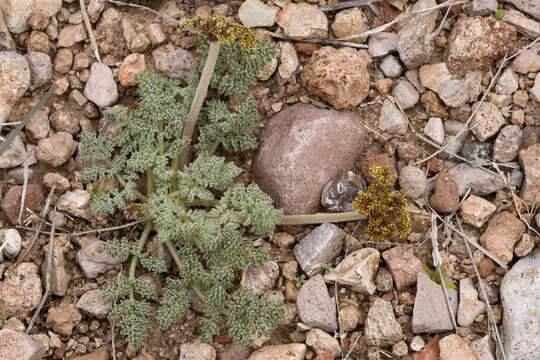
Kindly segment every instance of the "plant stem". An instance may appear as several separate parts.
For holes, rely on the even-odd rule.
[[[182,169],[187,162],[189,155],[191,138],[193,134],[197,119],[207,94],[208,89],[216,64],[221,46],[219,41],[211,41],[208,54],[201,76],[192,104],[190,110],[191,121],[184,127],[182,136],[189,141],[188,143],[184,148],[179,156],[175,167],[173,162],[173,169],[175,170]]]
[[[181,259],[176,250],[175,246],[170,239],[169,239],[165,241],[165,242],[170,254],[178,268],[180,270],[182,263]],[[205,296],[199,287],[192,282],[189,283],[191,287],[199,297],[200,299],[204,301]],[[219,309],[222,313],[226,315],[230,315],[230,313],[227,309],[223,308]]]
[[[152,229],[153,225],[152,221],[148,221],[146,224],[142,234],[137,244],[137,248],[139,249],[139,254],[142,250],[145,244]],[[133,255],[131,261],[129,271],[129,276],[128,274],[130,280],[134,280],[135,276],[136,266],[140,255]],[[133,286],[130,286],[129,295],[130,299],[134,299],[134,291]]]
[[[323,213],[304,215],[284,215],[279,221],[278,225],[295,225],[314,224],[318,224],[328,222],[332,223],[337,222],[342,222],[360,220],[365,219],[365,216],[355,211],[351,212],[333,213]]]
[[[147,196],[150,196],[154,191],[154,181],[153,176],[152,169],[148,169],[147,172]]]

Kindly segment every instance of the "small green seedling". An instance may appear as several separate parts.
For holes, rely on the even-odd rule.
[[[438,271],[434,271],[430,269],[427,265],[423,264],[422,263],[422,267],[424,271],[430,278],[433,281],[439,285],[441,285],[441,280]],[[445,279],[444,283],[446,288],[455,290],[456,286],[451,282],[446,280],[448,278],[442,269],[441,270],[442,274]]]
[[[293,276],[292,280],[295,281],[295,285],[298,289],[299,288],[307,281],[304,274],[299,275],[301,276]]]
[[[503,18],[505,11],[502,9],[498,9],[500,10],[495,11],[492,15],[495,19],[500,20]]]

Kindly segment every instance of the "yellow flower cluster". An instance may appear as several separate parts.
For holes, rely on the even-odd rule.
[[[386,240],[396,233],[400,239],[406,238],[411,229],[410,215],[406,210],[406,195],[401,191],[394,191],[394,186],[396,179],[396,175],[390,171],[389,167],[373,166],[369,170],[378,181],[370,185],[367,192],[359,192],[353,203],[353,207],[360,213],[367,217],[368,222],[365,232],[368,237],[375,241],[382,241]]]
[[[240,24],[229,24],[224,16],[214,15],[209,17],[200,15],[193,19],[184,21],[181,25],[183,27],[193,27],[207,37],[209,41],[220,41],[227,44],[237,41],[241,43],[245,48],[249,50],[253,49],[256,43],[255,33],[251,30]]]

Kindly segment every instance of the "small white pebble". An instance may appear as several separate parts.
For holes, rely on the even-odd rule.
[[[417,352],[421,350],[425,345],[425,343],[421,336],[414,336],[410,343],[410,347],[413,351]]]
[[[10,259],[13,259],[17,257],[21,250],[22,245],[22,241],[21,237],[16,229],[4,229],[0,231],[0,246],[3,250],[2,251],[5,256]]]

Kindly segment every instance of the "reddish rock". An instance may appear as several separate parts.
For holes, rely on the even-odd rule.
[[[407,286],[413,285],[416,283],[419,271],[422,271],[422,264],[419,259],[415,256],[413,247],[400,245],[383,252],[382,256],[386,263],[388,268],[392,274],[397,290],[400,290]]]
[[[81,322],[82,317],[77,309],[74,304],[64,303],[58,306],[50,308],[47,314],[46,323],[47,328],[51,328],[56,332],[68,336],[70,336],[74,327]]]
[[[429,200],[430,205],[438,212],[447,214],[458,210],[459,206],[459,197],[458,186],[451,175],[445,171],[441,171],[438,175],[435,181],[435,189]]]
[[[519,160],[524,176],[524,180],[521,189],[521,198],[526,202],[531,205],[534,203],[540,203],[540,143],[536,143],[536,144],[525,149],[519,152]]]
[[[292,45],[294,45],[295,50],[299,53],[309,56],[311,56],[319,47],[316,43],[296,42]]]
[[[42,342],[29,335],[22,332],[13,331],[13,330],[5,328],[5,329],[0,330],[0,359],[5,360],[40,360],[45,355],[46,349]]]
[[[75,360],[108,360],[109,358],[109,351],[105,348],[101,348],[89,354],[82,356],[80,356],[73,359]]]
[[[417,353],[413,354],[413,360],[435,360],[439,359],[440,350],[439,347],[439,341],[440,337],[441,336],[437,335],[431,339],[424,347],[424,348]]]
[[[119,70],[118,78],[123,87],[132,85],[135,75],[142,72],[146,69],[145,59],[143,54],[133,53],[126,57],[122,63]]]
[[[507,53],[512,53],[517,40],[517,32],[514,26],[507,24],[492,17],[467,17],[465,16],[458,19],[452,30],[448,40],[448,44],[445,55],[446,62],[448,66],[454,73],[463,75],[471,71],[485,69],[491,65],[495,60]]]
[[[18,218],[21,205],[21,199],[23,187],[21,186],[12,186],[7,191],[2,200],[1,206],[4,213],[10,223],[14,225],[18,223]],[[34,184],[28,184],[24,202],[24,208],[32,211],[36,211],[39,205],[44,202],[45,198],[40,185]],[[24,222],[29,214],[27,211],[23,211],[23,215],[20,221]]]
[[[478,271],[481,277],[484,278],[488,277],[495,269],[495,264],[490,258],[486,257],[479,262],[478,267]]]
[[[508,211],[504,211],[495,215],[489,220],[487,229],[479,239],[481,244],[489,251],[505,264],[509,263],[513,257],[514,245],[521,237],[525,231],[526,226],[522,221]]]
[[[377,181],[375,177],[374,178],[369,169],[374,166],[387,166],[397,178],[397,171],[395,167],[394,162],[390,155],[386,154],[368,154],[361,159],[360,166],[362,176],[367,182],[369,184],[375,183]]]
[[[253,172],[256,183],[273,198],[276,206],[284,209],[286,214],[314,213],[320,208],[320,198],[323,187],[340,173],[353,167],[357,156],[361,153],[364,145],[365,133],[360,120],[352,114],[320,109],[313,105],[297,104],[283,110],[269,119],[261,135],[261,144],[253,162]]]
[[[306,87],[309,92],[327,101],[338,110],[351,109],[361,103],[368,95],[370,83],[370,79],[366,61],[360,51],[347,47],[336,49],[329,46],[325,46],[314,52],[312,56],[306,65],[301,75],[302,84]]]

